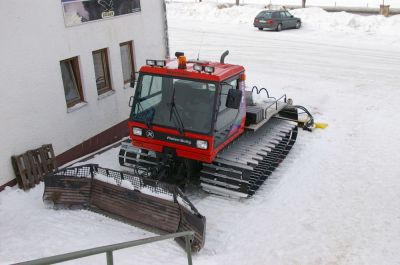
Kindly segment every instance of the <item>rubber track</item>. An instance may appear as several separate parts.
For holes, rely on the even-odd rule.
[[[203,169],[200,174],[201,184],[206,191],[232,197],[248,197],[254,194],[257,190],[278,166],[287,155],[294,144],[297,137],[298,128],[296,123],[289,121],[277,119],[273,119],[256,132],[247,132],[236,140],[231,144],[220,152],[215,160],[212,164],[203,163]]]

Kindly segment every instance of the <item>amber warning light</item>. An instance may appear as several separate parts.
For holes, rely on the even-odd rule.
[[[179,56],[178,59],[178,69],[184,69],[188,68],[186,66],[186,57],[182,55],[183,56]]]

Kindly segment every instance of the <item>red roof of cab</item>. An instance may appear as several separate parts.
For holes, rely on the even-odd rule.
[[[183,78],[198,79],[208,81],[213,81],[218,82],[226,80],[226,79],[241,73],[245,71],[244,67],[239,65],[225,64],[218,63],[214,62],[209,62],[199,61],[201,62],[189,61],[187,63],[187,69],[178,69],[178,64],[177,60],[168,60],[165,67],[149,66],[142,66],[140,70],[141,73],[158,74],[158,75],[171,76]],[[206,66],[211,66],[215,68],[215,72],[211,74],[203,72],[199,72],[192,69],[194,64],[200,64]]]

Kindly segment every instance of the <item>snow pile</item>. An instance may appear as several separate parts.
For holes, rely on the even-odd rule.
[[[400,25],[400,15],[392,16],[387,18],[379,15],[374,15],[366,16],[353,14],[345,12],[336,12],[338,13],[327,12],[320,8],[312,7],[313,8],[297,9],[290,11],[294,16],[301,18],[304,28],[313,31],[338,32],[375,34],[396,36],[400,36],[400,32],[398,29]],[[200,22],[211,22],[221,24],[252,24],[255,16],[266,7],[263,5],[249,5],[237,6],[229,4],[220,4],[209,2],[203,2],[201,3],[173,3],[168,5],[168,16],[173,19],[181,18]],[[272,9],[279,9],[279,6],[272,6]]]
[[[256,15],[262,10],[264,6],[260,5],[252,5],[238,6],[226,4],[222,4],[202,2],[203,3],[174,3],[168,5],[168,16],[174,18],[181,18],[199,21],[211,22],[229,24],[234,24],[251,23]]]
[[[301,18],[304,26],[310,29],[328,31],[336,31],[352,33],[358,32],[372,34],[392,35],[400,36],[400,32],[398,28],[400,25],[400,15],[393,16],[388,18],[378,15],[374,15],[366,16],[353,14],[345,12],[340,12],[336,13],[328,12],[320,8],[306,8],[304,9],[296,9],[290,12],[294,15]]]

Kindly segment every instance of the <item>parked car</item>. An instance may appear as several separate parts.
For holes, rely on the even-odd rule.
[[[291,28],[295,28],[297,29],[301,27],[301,19],[294,16],[287,11],[280,11],[266,10],[261,12],[254,18],[254,27],[258,28],[259,30],[263,30],[264,28],[279,31],[283,29]]]

